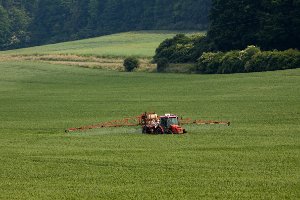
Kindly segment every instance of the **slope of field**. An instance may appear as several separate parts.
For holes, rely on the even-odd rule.
[[[0,192],[0,199],[204,199],[299,199],[300,162],[300,103],[300,69],[261,73],[225,75],[185,75],[175,74],[129,73],[89,69],[27,61],[13,62],[4,60],[0,65]],[[187,117],[218,120],[228,120],[232,122],[232,126],[187,126],[189,133],[185,135],[142,135],[139,128],[101,129],[78,133],[63,133],[66,128],[137,115],[148,110],[160,113],[173,112]]]
[[[14,54],[12,55],[19,54],[31,55],[38,54],[72,54],[84,56],[118,57],[134,56],[143,57],[151,57],[155,54],[155,50],[161,42],[167,38],[170,38],[177,34],[181,32],[159,31],[140,31],[138,32],[132,32],[122,33],[110,35],[94,38],[75,41],[42,46],[8,51],[0,51],[0,54]],[[192,33],[187,31],[183,33]],[[205,34],[203,32],[198,34]]]
[[[110,35],[95,38],[55,44],[7,51],[0,51],[0,61],[37,61],[49,64],[53,64],[75,66],[89,68],[106,69],[118,71],[123,71],[123,61],[125,57],[132,56],[140,57],[141,65],[138,71],[156,71],[156,65],[150,62],[155,52],[155,50],[162,41],[168,38],[172,38],[177,33],[195,34],[196,32],[187,31],[183,32],[177,31],[178,32],[166,31],[140,31],[138,32],[129,32]],[[197,32],[197,34],[205,34],[205,32]]]

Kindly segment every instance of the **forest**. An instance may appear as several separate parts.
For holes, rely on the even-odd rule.
[[[300,0],[262,0],[258,1],[248,0],[239,1],[229,0],[213,0],[210,15],[210,27],[208,31],[208,38],[210,38],[212,47],[216,50],[225,51],[236,49],[243,49],[247,47],[247,45],[256,45],[265,50],[271,50],[275,49],[280,50],[285,50],[291,48],[300,48]]]
[[[166,0],[162,1],[158,0],[59,0],[0,0],[0,49],[8,49],[73,40],[119,32],[139,30],[154,30],[158,29],[173,30],[205,30],[208,26],[208,18],[211,4],[211,0]]]

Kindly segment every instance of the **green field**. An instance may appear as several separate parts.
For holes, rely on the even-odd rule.
[[[15,54],[24,54],[28,55],[37,54],[71,54],[87,56],[117,57],[135,56],[142,57],[151,57],[155,54],[155,50],[162,41],[168,38],[172,38],[176,34],[181,32],[163,31],[140,31],[138,32],[131,32],[115,34],[111,35],[88,39],[61,43],[42,46],[9,51],[1,52],[0,50],[0,54],[6,54],[4,55]],[[196,32],[194,32],[186,31],[182,33],[192,34]],[[206,34],[203,32],[197,32],[197,34]]]
[[[3,52],[0,53],[0,199],[299,199],[300,175],[300,69],[262,73],[223,75],[187,75],[181,74],[131,73],[76,67],[75,66],[105,65],[110,66],[122,64],[122,57],[133,55],[145,58],[144,66],[154,54],[155,49],[162,40],[174,36],[174,32],[130,32],[84,40]],[[190,132],[185,135],[143,135],[139,127],[97,129],[84,132],[64,133],[66,128],[93,124],[110,120],[140,115],[144,111],[155,111],[160,114],[173,113],[196,119],[231,121],[231,126],[216,125],[184,126]],[[112,57],[105,60],[96,57]]]
[[[0,67],[0,199],[299,199],[300,177],[300,69],[261,73],[225,75],[195,75],[117,72],[82,68],[29,61],[2,61]],[[78,133],[63,133],[66,128],[137,115],[145,111],[170,112],[197,119],[228,120],[233,124],[229,127],[217,125],[195,126],[185,126],[190,132],[185,135],[142,135],[140,128],[121,128],[101,129]]]

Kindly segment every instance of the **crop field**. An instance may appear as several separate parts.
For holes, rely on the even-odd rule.
[[[129,73],[85,68],[32,61],[1,61],[0,69],[0,199],[299,199],[300,175],[300,69],[261,73],[225,75],[194,75],[143,73],[144,72]],[[231,121],[232,126],[210,125],[184,127],[190,132],[185,135],[143,135],[139,127],[97,129],[85,132],[65,133],[65,128],[84,125],[138,115],[145,111],[155,111],[160,114],[172,112],[187,117],[198,119],[227,120]]]
[[[161,40],[174,36],[174,32],[130,32],[84,40],[11,51],[0,52],[0,199],[299,199],[300,177],[300,69],[261,73],[225,75],[193,75],[145,73],[156,68],[149,62]],[[218,125],[184,126],[190,132],[185,135],[143,135],[139,127],[98,129],[82,132],[64,133],[65,129],[139,115],[146,111],[155,111],[160,114],[171,113],[196,119],[231,121],[231,126]],[[123,58],[129,55],[139,56],[142,64],[140,72],[130,73],[121,72]]]

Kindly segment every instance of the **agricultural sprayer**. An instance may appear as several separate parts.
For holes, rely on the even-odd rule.
[[[160,116],[153,112],[147,112],[135,117],[126,118],[119,120],[115,120],[101,123],[93,125],[84,126],[76,128],[70,128],[66,129],[66,132],[83,131],[91,129],[101,128],[118,127],[126,127],[133,126],[131,127],[140,126],[142,129],[142,133],[153,134],[183,134],[188,132],[180,125],[191,124],[201,125],[208,124],[218,124],[230,126],[230,122],[226,121],[199,120],[193,120],[189,118],[184,119],[180,118],[176,115],[172,114],[167,114]]]

